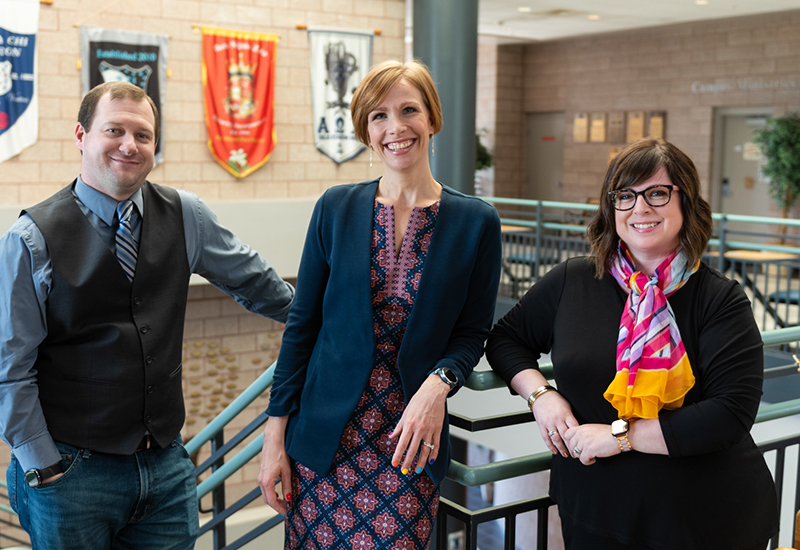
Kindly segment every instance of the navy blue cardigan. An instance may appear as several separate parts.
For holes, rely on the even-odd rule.
[[[370,285],[370,259],[374,202],[379,179],[368,182],[337,186],[326,191],[316,204],[306,238],[299,271],[295,298],[288,318],[272,386],[268,414],[272,416],[289,416],[285,447],[292,458],[320,474],[329,472],[345,426],[364,390],[373,365],[375,348]],[[439,212],[418,292],[398,355],[398,365],[406,402],[412,397],[432,371],[441,366],[454,370],[462,386],[482,355],[484,342],[491,327],[500,275],[501,247],[500,221],[495,209],[480,199],[443,187]],[[436,464],[425,467],[436,484],[444,478],[450,462],[449,429],[446,415]]]

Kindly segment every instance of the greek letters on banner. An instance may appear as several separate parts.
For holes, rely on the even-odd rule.
[[[355,139],[350,109],[350,102],[355,90],[370,69],[372,62],[372,33],[352,31],[309,29],[311,81],[316,148],[338,164],[349,161],[367,148]]]
[[[0,162],[9,159],[36,142],[38,137],[38,111],[36,37],[39,14],[39,0],[0,0],[0,81]]]
[[[164,120],[165,90],[169,37],[165,35],[80,26],[80,44],[82,64],[81,76],[82,84],[82,91],[84,95],[97,85],[111,81],[125,81],[141,87],[154,102],[160,113],[160,137],[156,147],[155,159],[156,163],[163,162],[164,140]]]
[[[202,71],[206,124],[209,136],[208,145],[214,158],[234,176],[242,178],[250,174],[267,162],[276,142],[274,127],[274,100],[275,54],[279,37],[275,35],[203,27],[203,64]]]

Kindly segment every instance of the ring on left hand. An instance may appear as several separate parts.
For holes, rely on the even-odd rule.
[[[577,456],[579,456],[583,450],[578,447],[575,447],[573,451],[573,453]]]
[[[558,433],[557,430],[552,430],[548,431],[548,436],[551,437],[554,435],[556,435]]]
[[[429,448],[432,452],[433,451],[435,447],[432,443],[427,443],[429,442],[421,441],[422,445]]]

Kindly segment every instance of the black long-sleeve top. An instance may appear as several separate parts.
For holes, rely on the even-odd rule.
[[[680,409],[660,411],[659,418],[669,456],[630,452],[599,460],[589,467],[574,459],[554,455],[551,472],[550,495],[559,504],[559,513],[596,534],[612,537],[626,544],[642,544],[657,550],[724,548],[728,550],[745,549],[766,541],[778,531],[777,500],[773,482],[764,460],[749,433],[759,406],[763,377],[763,346],[748,300],[740,286],[703,264],[684,286],[669,297],[696,380]],[[578,422],[610,424],[618,413],[602,395],[615,375],[616,340],[627,295],[610,274],[596,280],[590,258],[569,259],[546,274],[492,330],[487,345],[487,357],[493,369],[508,383],[520,371],[536,367],[541,354],[550,352],[558,391],[568,400]]]

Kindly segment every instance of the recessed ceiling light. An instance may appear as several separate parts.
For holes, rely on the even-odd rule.
[[[517,8],[517,11],[523,13],[531,13],[532,11],[532,7],[522,6]]]
[[[589,20],[599,20],[600,18],[600,16],[596,14],[591,14],[593,15],[588,15],[587,18]]]
[[[697,5],[708,5],[710,1],[706,0],[694,0],[694,4]]]

